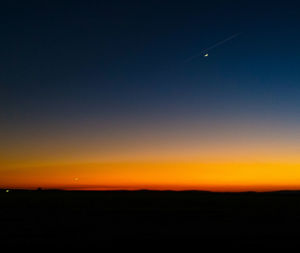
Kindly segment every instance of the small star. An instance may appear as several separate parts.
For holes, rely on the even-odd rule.
[[[207,52],[204,56],[204,57],[208,57],[208,53]]]

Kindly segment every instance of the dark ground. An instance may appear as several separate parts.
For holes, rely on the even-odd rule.
[[[210,249],[218,249],[222,250],[227,248],[248,249],[288,249],[300,246],[300,192],[246,193],[175,192],[137,191],[133,192],[119,191],[114,192],[22,191],[12,191],[8,193],[0,190],[0,245],[14,247],[61,247],[90,249],[95,246],[99,248],[123,248],[138,249],[142,252],[148,249],[181,249],[186,250],[193,247],[198,251]]]

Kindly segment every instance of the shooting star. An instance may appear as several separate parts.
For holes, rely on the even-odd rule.
[[[233,39],[239,35],[239,33],[232,35],[229,37],[223,40],[218,42],[207,48],[203,50],[198,54],[192,56],[188,58],[184,61],[186,63],[196,58],[201,56],[206,57],[208,57],[208,51],[209,51],[229,41]]]

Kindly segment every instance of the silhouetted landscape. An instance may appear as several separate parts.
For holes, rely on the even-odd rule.
[[[72,191],[47,190],[33,191],[14,190],[9,192],[2,190],[0,194],[1,244],[15,247],[47,245],[51,246],[77,248],[95,246],[106,249],[118,247],[125,248],[177,248],[186,249],[193,246],[203,249],[221,249],[226,248],[249,249],[264,248],[268,249],[278,248],[287,249],[298,245],[298,231],[300,223],[300,191],[286,191],[262,193],[249,192],[239,193],[218,193],[195,191],[184,191],[180,192],[164,191]]]
[[[300,246],[300,116],[300,1],[233,0],[135,1],[31,0],[1,1],[0,16],[1,45],[0,50],[0,98],[0,253],[23,252],[37,247],[40,253],[54,247],[53,253],[64,248],[71,252],[78,249],[84,253],[92,251],[108,253],[115,248],[121,253],[139,251],[174,253],[214,252],[223,253],[230,249],[272,252],[275,248],[287,253]]]

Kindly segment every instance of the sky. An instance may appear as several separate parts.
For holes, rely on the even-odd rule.
[[[96,190],[118,189],[199,190],[226,191],[300,189],[300,46],[300,28],[299,3],[295,1],[216,1],[44,1],[20,1],[14,0],[0,3],[0,68],[0,188],[42,188]]]

